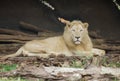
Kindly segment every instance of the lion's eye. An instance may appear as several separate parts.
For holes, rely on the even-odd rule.
[[[71,27],[71,25],[69,24],[66,26]]]
[[[81,33],[83,30],[80,30]]]
[[[72,31],[74,32],[76,30],[73,29]]]

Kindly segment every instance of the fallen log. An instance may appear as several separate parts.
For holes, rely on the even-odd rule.
[[[90,67],[86,69],[80,68],[70,68],[56,67],[44,67],[45,71],[52,75],[57,76],[61,76],[59,75],[64,76],[64,74],[69,73],[73,73],[74,76],[74,73],[78,73],[80,76],[80,74],[83,75],[90,75],[94,77],[96,76],[94,75],[102,75],[109,74],[119,78],[120,76],[120,68],[116,68],[106,67],[101,66],[101,67],[92,66],[94,67]]]
[[[94,44],[95,45],[102,45],[115,46],[120,46],[120,41],[118,39],[117,41],[113,40],[101,39],[95,38],[97,39],[92,39],[92,41]]]
[[[119,80],[120,74],[120,68],[116,68],[108,67],[99,66],[100,60],[101,62],[100,56],[95,55],[92,60],[92,62],[88,67],[84,68],[75,68],[59,67],[53,67],[49,66],[51,67],[40,66],[42,65],[38,66],[37,66],[26,64],[27,63],[23,61],[26,61],[31,62],[38,60],[38,58],[34,57],[25,57],[27,58],[17,57],[9,58],[9,62],[11,60],[16,61],[14,60],[19,61],[21,60],[22,61],[17,69],[13,71],[7,72],[0,72],[0,77],[22,76],[30,77],[39,78],[49,79],[53,81],[53,80],[58,81],[56,80],[68,81],[66,80],[71,81],[79,81],[83,79],[84,78],[86,79],[85,81],[94,81],[92,80],[102,81],[100,80],[106,81],[110,81],[109,78],[112,74],[113,77],[117,77]],[[88,76],[91,78],[87,78],[87,80],[85,77],[86,77]],[[109,80],[103,80],[104,79],[108,78],[107,79]],[[54,59],[50,60],[53,61],[53,60]],[[104,75],[109,75],[107,76]]]
[[[106,44],[102,45],[104,44],[100,45],[94,45],[95,48],[103,49],[107,51],[120,51],[120,46],[108,45]]]
[[[24,76],[25,78],[25,76],[29,77],[27,76],[32,77],[30,76],[37,78],[51,79],[56,80],[60,80],[67,81],[65,80],[74,81],[83,80],[81,79],[85,76],[89,76],[88,75],[92,78],[90,78],[86,81],[90,80],[91,81],[95,80],[100,81],[100,78],[105,75],[111,75],[118,78],[120,77],[120,68],[102,67],[104,66],[100,67],[91,67],[86,69],[82,68],[73,68],[57,67],[40,67],[25,65],[23,65],[16,70],[9,72],[0,72],[0,77],[20,76]]]
[[[120,40],[105,40],[105,43],[117,45],[120,45]]]
[[[38,32],[38,33],[37,37],[36,35],[31,35],[27,36],[23,35],[25,36],[21,35],[10,35],[4,34],[0,34],[0,40],[1,44],[2,42],[11,43],[24,43],[31,40],[39,39],[43,39],[49,37],[57,36],[61,35],[60,31],[59,33],[53,32],[49,33],[51,32]]]
[[[110,50],[112,51],[108,51],[109,54],[120,54],[120,50],[114,51]]]
[[[89,31],[89,33],[90,37],[95,39],[96,38],[103,38],[95,31]]]
[[[15,40],[9,39],[11,40],[0,40],[0,43],[18,43],[23,44],[27,42],[27,41]]]
[[[24,36],[12,35],[0,35],[0,40],[16,40],[27,41],[35,39],[39,39],[39,37],[35,36]]]
[[[93,44],[95,48],[98,48],[110,51],[120,51],[120,46],[119,41],[110,40],[100,39],[92,39]]]
[[[52,33],[48,32],[38,32],[38,36],[49,37],[58,36],[63,34],[60,32],[50,32]]]
[[[20,31],[8,29],[3,28],[5,29],[1,28],[0,29],[0,34],[4,34],[13,35],[18,35],[27,36],[31,36],[31,35]]]
[[[21,55],[18,57],[12,57],[5,60],[4,59],[3,61],[2,56],[0,62],[2,65],[4,62],[4,61],[8,62],[6,61],[9,61],[13,63],[21,64],[22,63],[27,62],[28,65],[30,61],[31,64],[34,64],[35,61],[37,66],[38,65],[39,67],[39,65],[50,66],[69,66],[73,64],[73,60],[74,62],[75,60],[74,64],[76,61],[76,64],[79,64],[78,67],[80,64],[84,66],[82,67],[84,67],[88,66],[91,62],[91,58],[89,59],[84,57],[78,56],[74,56],[68,57],[64,55],[59,55],[57,56],[53,55],[49,55],[48,58],[36,57],[21,57]],[[84,64],[81,63],[84,61]],[[68,64],[66,64],[67,61]]]
[[[25,36],[27,35],[22,36],[24,35],[12,35],[0,34],[0,42],[6,42],[11,43],[9,42],[14,43],[24,43],[31,40],[39,39],[43,39],[47,37],[57,36],[61,34],[62,33],[58,33],[52,32],[51,33],[49,32],[43,33],[45,32],[40,32],[39,31],[38,36],[34,35],[29,36],[31,35],[27,36],[29,35]]]
[[[29,30],[33,31],[34,32],[53,32],[46,29],[43,29],[29,23],[28,23],[21,21],[20,23],[21,27],[26,29]]]

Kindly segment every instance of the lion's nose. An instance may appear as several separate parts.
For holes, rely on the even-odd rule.
[[[79,39],[81,37],[76,37],[74,38]]]

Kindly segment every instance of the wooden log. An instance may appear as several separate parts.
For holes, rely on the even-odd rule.
[[[119,41],[110,40],[102,39],[92,39],[93,45],[94,43],[94,48],[105,49],[103,50],[110,51],[114,51],[118,52],[119,51],[120,53],[120,45]]]
[[[39,57],[24,57],[18,56],[20,57],[14,57],[6,59],[10,61],[12,62],[12,61],[21,63],[22,62],[26,62],[24,61],[28,62],[33,61],[37,61],[37,58]],[[2,60],[1,61],[2,63]]]
[[[58,36],[63,34],[60,32],[50,32],[52,33],[48,32],[43,33],[45,32],[38,32],[38,36],[49,37]]]
[[[23,44],[27,42],[27,41],[15,40],[9,39],[11,40],[0,40],[0,43],[18,43]]]
[[[19,68],[13,71],[9,72],[0,72],[0,77],[5,77],[22,76],[26,77],[25,76],[29,77],[27,76],[32,77],[30,76],[37,78],[41,78],[55,80],[62,80],[67,81],[65,80],[72,81],[76,81],[80,80],[79,81],[83,79],[84,76],[88,76],[89,74],[90,78],[91,76],[90,81],[92,81],[96,80],[101,81],[101,77],[105,76],[103,75],[107,75],[109,76],[104,78],[107,78],[111,76],[111,75],[118,78],[120,77],[120,68],[105,67],[101,66],[95,66],[99,64],[96,63],[99,63],[99,57],[95,55],[93,59],[92,66],[91,65],[85,69],[83,68],[74,68],[58,67],[43,67],[39,66],[38,68],[38,66],[28,65],[24,62],[21,62],[21,64]],[[11,60],[16,61],[14,60],[21,61],[19,60],[24,61],[28,61],[29,63],[32,59],[33,62],[33,60],[37,60],[36,56],[35,58],[34,56],[31,60],[31,57],[21,58],[23,57],[12,57],[14,58],[9,58],[9,60]],[[89,79],[85,80],[88,81],[88,80]],[[105,81],[107,80],[102,80]],[[107,81],[109,81],[108,79]]]
[[[46,29],[43,29],[29,23],[28,23],[21,21],[20,23],[21,27],[26,29],[29,30],[33,31],[34,32],[53,32]]]
[[[35,39],[39,39],[39,37],[33,36],[23,36],[11,35],[0,35],[0,40],[16,40],[27,41]]]
[[[118,40],[105,40],[105,43],[109,44],[120,45],[120,41]]]
[[[103,49],[107,51],[120,51],[120,46],[108,45],[106,44],[102,45],[104,44],[100,45],[94,45],[95,48],[98,48]]]
[[[0,34],[4,34],[13,35],[19,35],[26,36],[30,36],[32,35],[19,31],[15,30],[7,29],[0,28]]]
[[[114,51],[110,50],[112,51],[108,51],[108,54],[120,54],[120,50]]]
[[[0,77],[20,76],[25,76],[29,77],[27,76],[32,77],[30,76],[34,77],[39,78],[58,80],[62,80],[75,81],[81,80],[83,77],[84,76],[90,75],[92,80],[90,81],[95,80],[101,81],[100,78],[102,76],[107,75],[111,75],[118,78],[120,77],[120,68],[102,67],[104,66],[100,67],[95,67],[95,66],[91,68],[86,69],[82,68],[74,68],[58,67],[39,67],[27,65],[22,64],[21,67],[20,67],[16,70],[9,72],[0,72]]]
[[[52,32],[51,33],[49,32],[45,33],[47,32],[41,32],[37,34],[39,35],[38,36],[34,35],[28,36],[14,35],[12,35],[0,34],[0,42],[6,42],[11,43],[9,42],[14,43],[24,43],[31,40],[39,39],[43,39],[47,37],[57,36],[61,34],[62,33],[58,33]]]
[[[89,33],[90,37],[95,39],[96,38],[102,38],[97,32],[93,31],[89,31]]]

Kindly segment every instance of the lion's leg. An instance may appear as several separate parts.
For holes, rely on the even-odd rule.
[[[50,54],[44,51],[38,52],[30,52],[26,50],[24,51],[23,52],[23,56],[31,56],[44,57],[45,58],[49,56]]]
[[[57,56],[62,54],[66,56],[73,56],[71,55],[70,54],[65,52],[66,53],[56,52],[34,52],[24,51],[23,54],[25,56],[34,56],[46,58],[50,56],[50,55],[54,55]]]
[[[73,54],[71,52],[67,51],[63,51],[55,52],[52,51],[48,53],[58,56],[59,55],[72,56]]]
[[[23,48],[22,46],[19,50],[18,48],[18,51],[15,53],[4,56],[0,58],[0,59],[5,60],[11,57],[15,57],[21,55],[24,49]]]
[[[89,57],[93,56],[93,53],[90,51],[75,51],[73,52],[74,56],[84,56]]]
[[[105,54],[105,50],[97,49],[98,48],[93,48],[92,50],[92,54],[93,53],[100,56],[104,56]]]
[[[33,56],[46,58],[49,57],[50,54],[45,54],[39,53],[41,54],[32,53],[28,52],[28,53],[24,55],[29,56]]]
[[[103,56],[105,55],[105,51],[100,49],[94,48],[90,51],[74,51],[73,54],[81,56],[88,56],[89,57],[94,55]]]

